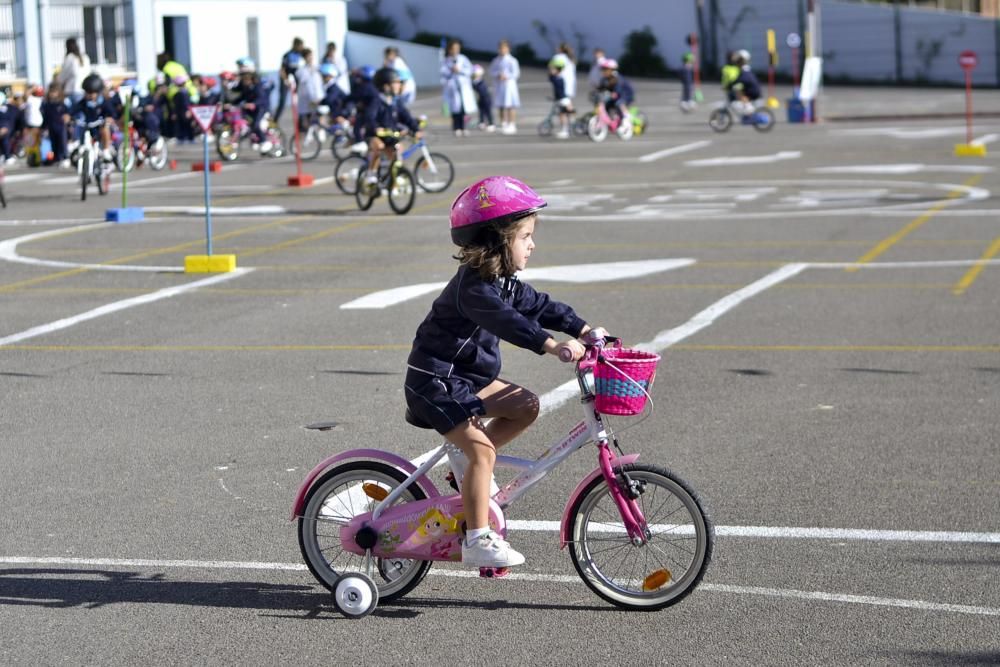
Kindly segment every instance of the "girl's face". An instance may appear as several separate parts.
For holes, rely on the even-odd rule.
[[[533,237],[537,216],[531,215],[518,223],[516,233],[511,243],[510,250],[511,260],[518,271],[524,270],[531,253],[535,246]]]
[[[498,53],[503,56],[509,55],[510,51],[510,46],[504,42],[499,44],[498,49]]]

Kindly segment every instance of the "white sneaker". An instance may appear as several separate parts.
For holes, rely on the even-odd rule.
[[[374,185],[378,183],[378,175],[370,173],[366,174],[365,183],[369,185]]]
[[[563,128],[559,130],[554,134],[557,139],[568,139],[570,136],[568,129]]]
[[[486,126],[485,130],[489,133],[494,133],[496,130],[496,126],[491,124]]]
[[[12,155],[12,156],[7,157],[5,161],[4,161],[6,165],[13,165],[17,163],[17,157]]]
[[[261,153],[264,154],[270,153],[274,145],[269,141],[265,141],[261,143],[259,148]]]
[[[464,540],[462,547],[462,564],[477,567],[511,567],[525,563],[524,556],[512,548],[506,541],[493,531],[489,532],[479,537],[472,546],[468,546]]]
[[[358,142],[350,146],[349,152],[353,154],[365,155],[367,152],[367,144],[363,142]]]
[[[72,167],[71,162],[69,159],[65,159],[61,161],[60,160],[59,167],[62,169],[68,169]]]

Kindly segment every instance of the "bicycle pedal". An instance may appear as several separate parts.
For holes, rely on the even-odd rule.
[[[455,491],[460,493],[461,490],[458,484],[455,476],[453,472],[448,472],[445,479],[449,484]]]
[[[480,567],[480,572],[479,576],[482,578],[503,578],[510,574],[510,568],[504,567]]]

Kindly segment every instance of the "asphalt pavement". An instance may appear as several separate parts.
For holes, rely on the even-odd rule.
[[[540,138],[534,129],[550,105],[541,75],[528,73],[518,134],[453,137],[430,90],[414,106],[431,119],[430,145],[456,163],[457,181],[443,194],[420,193],[410,214],[394,215],[382,197],[365,213],[334,187],[329,152],[303,167],[318,180],[312,188],[288,188],[295,160],[245,157],[212,175],[214,252],[237,256],[238,272],[185,275],[184,257],[205,252],[202,175],[189,170],[201,146],[173,146],[177,169],[131,175],[127,204],[146,208],[143,224],[105,224],[105,209],[121,205],[120,174],[108,195],[81,202],[74,173],[51,168],[6,170],[7,209],[0,211],[0,663],[7,665],[118,664],[590,664],[1000,664],[1000,455],[1000,231],[996,198],[1000,121],[977,117],[972,137],[987,147],[986,158],[953,157],[967,133],[962,118],[885,118],[895,112],[961,113],[963,92],[943,89],[826,89],[821,108],[832,120],[808,125],[779,122],[769,134],[739,125],[720,135],[706,123],[714,91],[696,113],[681,114],[676,84],[638,83],[650,130],[630,141]],[[597,464],[586,447],[508,511],[510,539],[528,561],[506,580],[481,580],[455,565],[436,566],[414,592],[360,620],[346,620],[304,566],[290,512],[299,482],[326,456],[362,446],[386,449],[413,460],[440,444],[435,436],[403,422],[402,381],[412,336],[434,296],[433,285],[455,271],[447,225],[448,206],[463,186],[497,172],[519,176],[547,198],[530,264],[534,285],[633,344],[646,343],[662,352],[651,417],[621,435],[622,448],[679,473],[705,498],[717,527],[716,556],[702,585],[681,603],[653,614],[616,610],[585,588],[559,544],[558,524],[571,491]],[[546,408],[534,428],[508,448],[513,455],[535,457],[574,426],[579,408],[553,391],[572,377],[565,365],[505,346],[503,375],[538,392]],[[997,91],[980,91],[977,109],[997,110]],[[833,121],[860,109],[878,120]],[[328,433],[302,428],[319,420],[337,423]],[[440,468],[430,478],[446,488]]]

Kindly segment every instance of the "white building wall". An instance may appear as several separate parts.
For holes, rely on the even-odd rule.
[[[381,67],[384,57],[384,49],[389,46],[395,46],[412,73],[418,88],[440,86],[440,48],[432,47],[355,32],[348,32],[344,54],[351,68],[367,65]]]
[[[288,0],[279,2],[270,0],[154,0],[152,25],[154,33],[149,40],[137,40],[137,44],[155,45],[156,54],[164,50],[163,16],[187,16],[189,21],[191,72],[215,75],[224,70],[234,70],[236,59],[250,54],[247,26],[249,18],[256,17],[258,26],[258,69],[264,72],[275,72],[279,68],[282,55],[290,48],[293,37],[302,37],[314,53],[318,64],[325,52],[326,42],[335,41],[341,49],[347,29],[346,1],[342,0]],[[153,75],[153,71],[139,71],[144,80]],[[314,23],[294,19],[317,19]]]
[[[593,47],[600,46],[613,58],[622,55],[626,34],[649,25],[658,41],[658,49],[672,69],[678,67],[681,55],[688,49],[684,39],[690,32],[697,32],[694,0],[636,0],[620,5],[610,4],[604,0],[562,0],[558,2],[541,2],[537,0],[505,0],[499,3],[480,4],[466,0],[438,0],[419,2],[408,0],[382,0],[379,12],[396,20],[400,38],[409,39],[419,30],[456,35],[469,48],[494,51],[499,39],[506,38],[514,45],[525,42],[530,43],[540,58],[548,59],[560,41],[568,41],[578,52],[582,41],[585,53],[576,53],[579,59],[589,62]],[[349,18],[359,20],[366,17],[362,3],[352,1],[348,6]],[[407,6],[417,7],[419,14],[415,25],[408,17]],[[545,26],[549,34],[547,42],[533,25],[535,21]]]

